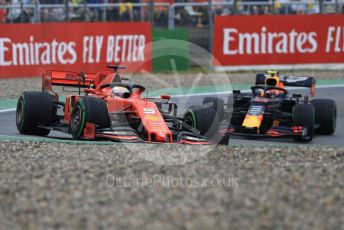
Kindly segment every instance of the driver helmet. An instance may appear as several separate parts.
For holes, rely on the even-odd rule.
[[[277,71],[267,71],[266,74],[268,75],[265,80],[265,85],[270,86],[279,87],[280,85],[280,81],[279,72]]]
[[[121,97],[126,93],[130,93],[128,89],[125,87],[120,86],[116,86],[114,87],[113,87],[112,91],[113,95],[120,97]]]

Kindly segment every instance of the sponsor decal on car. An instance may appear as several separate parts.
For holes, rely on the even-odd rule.
[[[143,108],[143,113],[146,114],[155,114],[156,112],[157,111],[153,108]]]
[[[157,116],[155,115],[147,115],[145,116],[146,120],[153,122],[157,122],[161,119]]]

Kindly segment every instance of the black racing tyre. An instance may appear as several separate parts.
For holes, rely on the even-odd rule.
[[[303,136],[294,136],[294,140],[299,141],[308,142],[312,140],[314,135],[314,128],[315,118],[314,109],[313,105],[309,104],[298,104],[293,107],[293,126],[300,126],[307,127],[307,134]]]
[[[104,101],[98,98],[89,96],[85,96],[80,98],[74,107],[71,115],[70,128],[70,132],[72,135],[73,139],[79,139],[83,136],[83,132],[87,122],[95,124],[97,128],[106,128],[112,126],[110,121],[106,104]]]
[[[24,92],[19,98],[17,103],[16,114],[16,124],[18,131],[22,134],[34,135],[43,136],[47,136],[51,130],[38,127],[39,124],[48,126],[52,124],[53,120],[54,107],[52,97],[48,93],[42,92]]]
[[[223,99],[214,97],[205,97],[203,101],[203,106],[208,107],[213,107],[216,112],[217,115],[219,120],[221,121],[223,119],[224,115],[224,103]]]
[[[331,135],[335,132],[336,128],[337,110],[335,101],[331,99],[313,99],[311,103],[314,107],[315,113],[315,124],[320,125],[319,127],[315,129],[315,133],[320,134]]]
[[[212,139],[218,130],[219,121],[216,115],[216,110],[212,107],[194,106],[190,106],[187,110],[184,116],[185,119],[187,124],[188,124],[199,131],[201,136],[205,136]]]

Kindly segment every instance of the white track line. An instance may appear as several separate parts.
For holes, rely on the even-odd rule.
[[[12,112],[16,110],[16,108],[10,108],[12,109],[8,109],[0,110],[0,113]]]
[[[340,88],[344,87],[344,84],[340,84],[338,85],[324,85],[316,86],[316,88]],[[213,95],[231,94],[233,92],[231,91],[224,91],[222,92],[217,92],[211,94]],[[12,112],[16,110],[16,108],[12,108],[8,109],[0,110],[0,113]],[[208,93],[198,93],[189,95],[190,96],[205,96],[210,94]],[[184,95],[180,94],[182,95],[172,95],[171,98],[173,98],[184,97],[188,95]],[[240,90],[243,92],[248,92],[251,90]]]
[[[340,88],[344,87],[344,84],[339,84],[337,85],[321,85],[315,87],[317,88]]]

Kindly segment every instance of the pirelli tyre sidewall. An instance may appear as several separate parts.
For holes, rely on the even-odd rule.
[[[98,98],[89,96],[85,96],[80,98],[73,108],[71,116],[70,128],[69,129],[72,135],[73,139],[78,139],[82,138],[84,129],[87,122],[95,124],[97,128],[106,128],[112,126],[110,121],[106,104],[104,101]]]
[[[313,139],[314,133],[315,116],[314,109],[313,105],[309,104],[296,104],[293,108],[293,126],[299,126],[306,127],[308,132],[304,135],[300,136],[294,136],[294,140],[298,141],[307,142],[311,141]]]
[[[19,133],[24,134],[32,135],[45,136],[49,134],[51,130],[39,127],[42,125],[49,126],[52,124],[53,120],[54,107],[52,97],[48,93],[42,92],[23,92],[19,98],[17,103],[16,114],[16,125]]]
[[[72,135],[73,139],[78,139],[83,136],[83,131],[85,127],[86,123],[86,116],[84,102],[83,104],[82,100],[77,102],[73,109],[73,111],[71,115],[70,128],[70,132]]]

